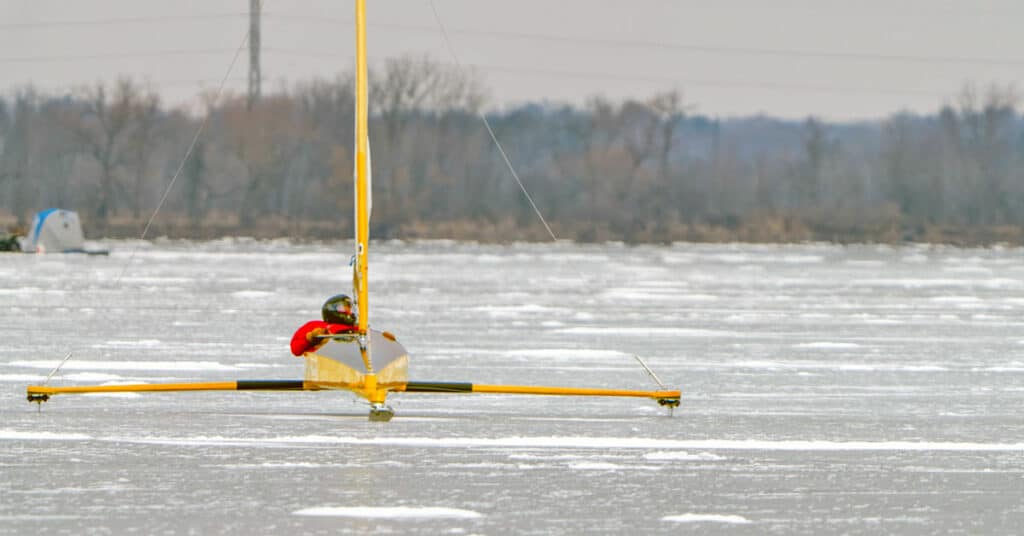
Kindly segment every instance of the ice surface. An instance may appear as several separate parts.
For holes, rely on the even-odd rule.
[[[1015,534],[1024,515],[1019,491],[1024,473],[1024,387],[1024,250],[878,246],[691,244],[652,246],[545,244],[480,245],[449,242],[372,243],[371,250],[371,323],[394,332],[410,351],[410,377],[414,380],[646,389],[654,383],[630,356],[640,354],[666,384],[683,390],[674,418],[650,399],[397,394],[387,399],[397,412],[391,423],[368,423],[366,405],[338,392],[213,392],[54,397],[40,408],[26,403],[24,385],[37,384],[71,351],[54,384],[302,378],[303,364],[286,346],[295,328],[318,315],[324,297],[349,287],[351,242],[309,244],[246,239],[198,243],[175,241],[102,243],[110,257],[0,255],[0,533],[95,533],[470,534],[730,534],[751,530],[759,534]],[[113,286],[134,246],[141,246],[121,284]],[[291,515],[314,507],[332,515]],[[441,517],[454,509],[480,517]]]
[[[1024,452],[1024,443],[930,442],[898,441],[850,441],[804,440],[781,441],[713,439],[697,440],[681,440],[617,437],[563,437],[551,436],[486,438],[482,437],[458,437],[442,438],[420,437],[380,437],[370,438],[316,435],[268,437],[264,438],[240,436],[208,436],[204,435],[177,437],[135,436],[71,436],[55,438],[69,441],[75,439],[158,445],[225,446],[275,447],[285,445],[346,445],[457,449],[496,448],[526,448],[538,450],[551,449],[642,449],[662,451],[671,449],[696,450],[829,452],[868,452],[872,451],[925,452]],[[0,439],[50,439],[46,434],[36,437],[28,433],[25,437],[7,436],[0,429]]]

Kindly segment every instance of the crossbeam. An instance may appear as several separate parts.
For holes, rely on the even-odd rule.
[[[664,406],[675,407],[679,405],[681,392],[677,390],[660,390],[654,391],[549,386],[497,385],[451,382],[410,381],[386,386],[388,392],[431,393],[477,393],[564,396],[594,396],[651,398]],[[29,402],[45,402],[53,395],[68,394],[138,392],[230,391],[254,390],[271,391],[318,391],[323,389],[321,383],[298,380],[239,380],[235,381],[184,383],[77,386],[30,386],[26,389]],[[356,386],[338,385],[341,389],[356,390]]]

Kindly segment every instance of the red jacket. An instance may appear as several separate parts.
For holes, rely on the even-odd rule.
[[[330,324],[326,322],[318,320],[314,320],[306,323],[295,332],[290,343],[291,352],[296,356],[301,356],[305,353],[321,345],[324,340],[311,337],[311,332],[316,329],[325,330],[331,334],[358,331],[355,326],[343,324]]]

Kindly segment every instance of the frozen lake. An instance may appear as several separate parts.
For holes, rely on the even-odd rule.
[[[207,242],[109,242],[111,257],[2,255],[0,265],[0,534],[251,533],[592,534],[596,533],[821,534],[1017,534],[1024,513],[1024,250],[820,245],[776,246],[722,245],[627,246],[566,244],[491,246],[442,242],[375,244],[371,252],[371,324],[394,332],[411,352],[410,379],[648,389],[654,386],[631,356],[641,355],[667,384],[683,389],[682,405],[672,419],[651,400],[393,394],[394,421],[368,423],[365,407],[343,392],[59,395],[38,411],[25,401],[25,385],[39,382],[69,350],[73,355],[53,383],[83,383],[301,379],[303,363],[286,348],[293,329],[319,315],[319,305],[350,282],[350,244],[296,245],[285,242]]]

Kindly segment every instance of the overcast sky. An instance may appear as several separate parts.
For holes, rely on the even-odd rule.
[[[900,111],[933,112],[967,84],[1019,84],[1024,70],[1024,4],[1018,0],[961,1],[923,0],[720,0],[699,2],[692,0],[433,0],[462,63],[475,66],[491,91],[490,107],[502,107],[525,101],[583,102],[596,93],[612,98],[643,97],[668,89],[679,89],[695,112],[714,116],[769,115],[792,118],[814,115],[828,119],[871,119]],[[201,89],[217,86],[248,28],[248,0],[0,0],[0,87],[6,92],[30,82],[50,92],[63,92],[86,83],[126,76],[149,80],[171,105],[190,102]],[[353,47],[351,0],[265,0],[262,28],[264,91],[351,69]],[[368,0],[370,63],[413,52],[452,62],[428,0]],[[244,52],[231,74],[230,88],[245,92],[249,53]]]

